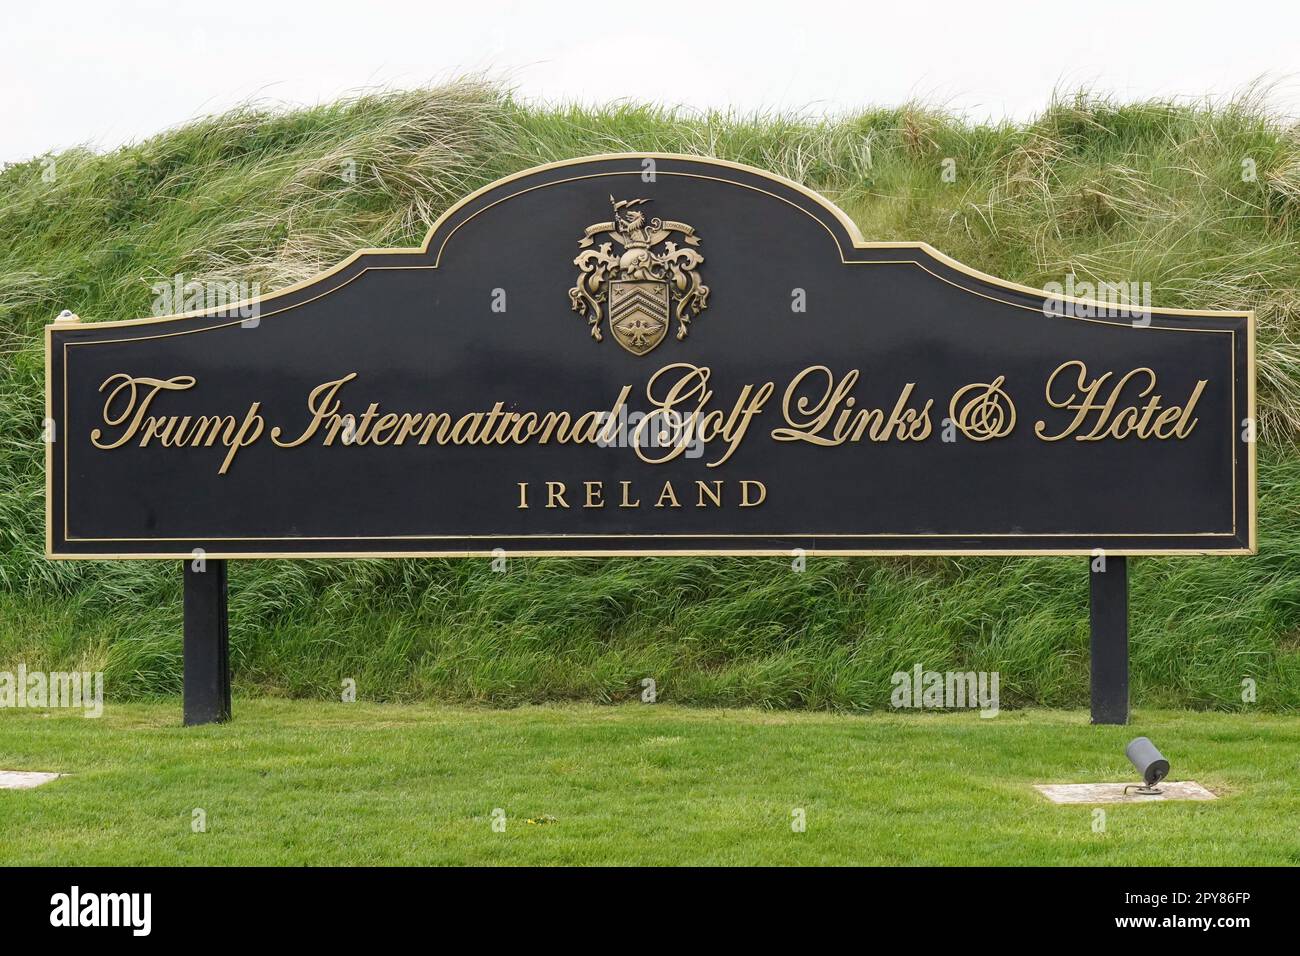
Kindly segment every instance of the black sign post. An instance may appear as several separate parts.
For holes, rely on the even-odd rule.
[[[866,242],[842,211],[800,185],[749,167],[689,156],[612,155],[551,164],[493,183],[451,207],[418,248],[360,251],[322,276],[244,303],[198,299],[185,314],[121,322],[57,322],[47,329],[47,413],[58,439],[47,447],[47,555],[53,559],[206,559],[208,572],[187,572],[187,721],[227,715],[223,561],[245,558],[760,555],[1086,555],[1109,569],[1092,577],[1094,721],[1124,721],[1127,713],[1127,555],[1253,554],[1255,547],[1253,314],[1150,309],[1139,290],[1064,284],[1039,291],[978,272],[919,242]]]
[[[188,726],[227,721],[232,714],[228,640],[228,593],[226,560],[203,560],[188,562],[184,565],[183,704],[184,723]]]
[[[1090,657],[1091,719],[1093,724],[1127,724],[1129,713],[1128,581],[1126,557],[1113,556],[1102,560],[1094,560],[1090,566]]]

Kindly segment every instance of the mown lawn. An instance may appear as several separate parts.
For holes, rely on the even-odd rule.
[[[0,791],[0,862],[7,864],[1038,864],[1042,865],[1300,864],[1300,717],[1143,710],[1130,728],[1090,727],[1083,711],[1016,711],[981,720],[976,714],[845,714],[689,709],[668,705],[564,705],[497,710],[421,705],[379,705],[237,699],[232,725],[182,729],[179,702],[108,705],[98,721],[67,712],[0,711],[0,769],[58,770],[72,775],[32,791]],[[1131,776],[1122,745],[1138,733],[1150,735],[1172,760],[1175,779],[1195,778],[1223,797],[1217,802],[1108,807],[1104,832],[1094,832],[1093,808],[1050,806],[1031,789],[1031,783],[1122,780]],[[206,811],[207,832],[192,832],[195,808]],[[791,830],[794,809],[806,812],[806,832]],[[505,832],[492,830],[493,809],[505,810]]]

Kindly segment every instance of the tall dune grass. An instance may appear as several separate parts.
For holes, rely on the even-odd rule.
[[[1291,710],[1300,706],[1300,131],[1269,113],[1255,93],[1222,104],[1118,103],[1083,95],[1057,99],[1031,124],[973,125],[917,104],[830,120],[686,114],[635,104],[599,109],[524,107],[495,85],[470,81],[287,112],[245,107],[103,155],[82,148],[5,167],[0,175],[0,668],[106,669],[110,694],[123,698],[174,694],[180,683],[180,570],[176,563],[50,563],[43,560],[42,327],[64,307],[92,322],[148,314],[154,283],[174,276],[258,282],[267,292],[319,272],[361,246],[413,245],[456,198],[503,175],[554,159],[621,150],[695,153],[749,163],[801,181],[838,201],[872,239],[924,239],[973,267],[1033,286],[1063,280],[1150,282],[1156,306],[1255,309],[1259,316],[1260,554],[1255,558],[1135,559],[1132,586],[1134,696],[1141,704]],[[507,703],[561,698],[615,700],[639,694],[642,677],[655,678],[661,698],[694,703],[857,709],[887,704],[892,671],[912,668],[1000,670],[1005,704],[1077,705],[1087,687],[1086,566],[1082,559],[901,559],[815,560],[799,575],[783,559],[514,561],[503,575],[476,561],[239,562],[232,570],[232,645],[240,690],[331,697],[349,676],[368,699],[432,698]],[[1243,679],[1257,682],[1257,703],[1242,703]],[[945,158],[955,161],[956,182],[941,178]]]

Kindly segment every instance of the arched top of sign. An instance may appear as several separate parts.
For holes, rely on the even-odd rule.
[[[382,269],[438,268],[465,225],[481,216],[500,211],[503,204],[554,186],[586,180],[608,180],[611,203],[628,201],[614,194],[648,192],[661,177],[703,180],[730,185],[776,201],[816,221],[830,241],[827,249],[845,264],[908,264],[968,293],[1040,314],[1059,305],[1061,318],[1076,318],[1081,314],[1104,315],[1116,302],[1073,296],[1019,284],[974,269],[921,241],[868,241],[854,221],[832,201],[797,182],[751,166],[720,159],[665,153],[627,153],[595,155],[545,164],[496,180],[458,201],[438,218],[419,247],[360,249],[329,270],[269,294],[211,309],[148,318],[94,323],[97,329],[229,316],[255,306],[262,319],[290,310],[328,293],[368,271]],[[1244,318],[1253,332],[1254,313],[1247,310],[1190,310],[1144,306],[1156,329],[1163,325],[1161,318]],[[1184,321],[1174,326],[1189,331]]]

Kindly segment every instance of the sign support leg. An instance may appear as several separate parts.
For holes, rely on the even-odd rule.
[[[1096,570],[1090,558],[1090,651],[1091,723],[1096,724],[1128,724],[1129,710],[1128,586],[1126,557],[1105,557],[1102,571]]]
[[[196,571],[190,561],[184,562],[183,721],[186,727],[228,721],[231,716],[231,689],[229,665],[227,598],[227,569],[225,560],[206,560],[204,570]]]

